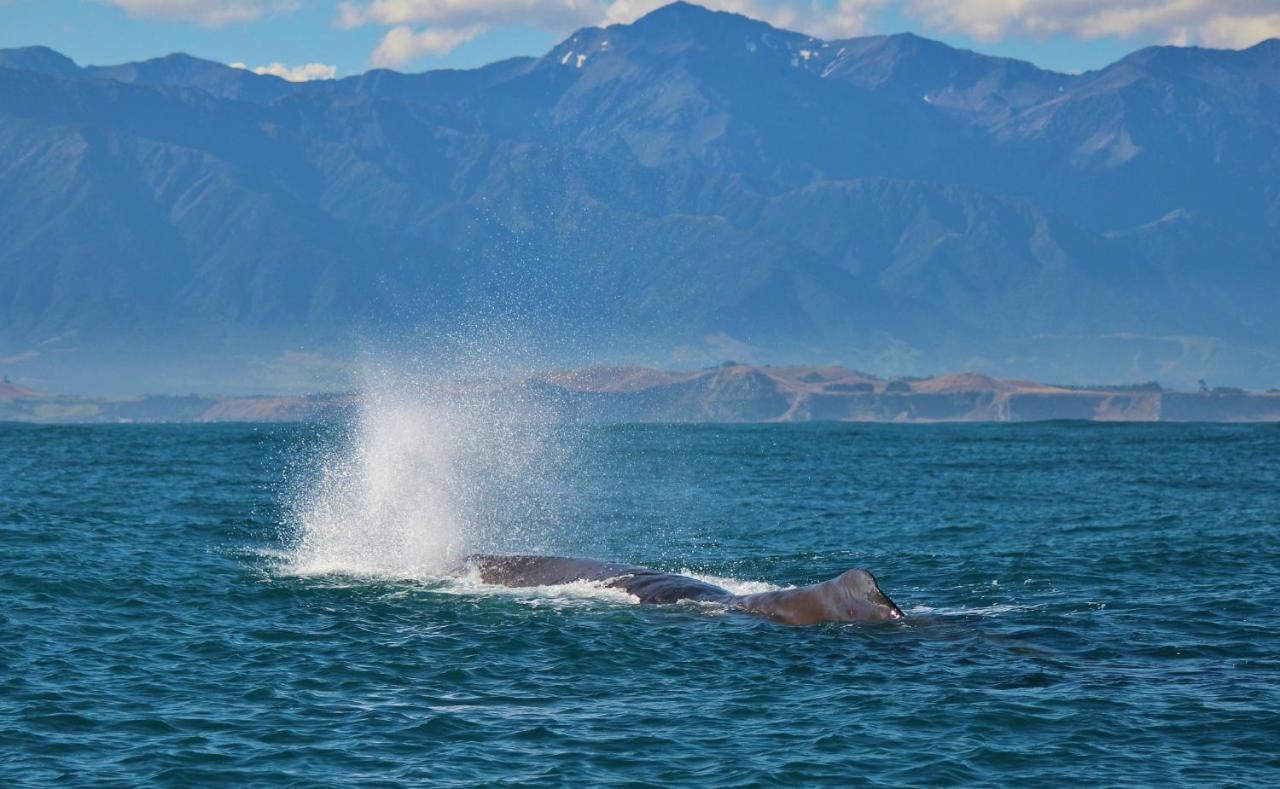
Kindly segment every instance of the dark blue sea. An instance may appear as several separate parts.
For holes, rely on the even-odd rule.
[[[1280,784],[1280,426],[1087,424],[519,427],[391,407],[355,426],[212,425],[0,426],[0,784],[544,784],[1151,784],[1273,786]],[[458,567],[470,550],[533,551],[615,559],[697,574],[742,591],[805,584],[865,566],[909,615],[904,623],[789,627],[706,605],[648,606],[590,584],[523,590],[489,588]]]

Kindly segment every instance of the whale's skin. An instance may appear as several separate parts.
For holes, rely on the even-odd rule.
[[[864,569],[852,569],[831,580],[809,586],[748,595],[736,595],[722,588],[688,576],[663,572],[625,563],[563,557],[530,555],[472,555],[467,563],[477,569],[483,582],[511,587],[551,586],[583,581],[595,581],[635,596],[643,603],[667,604],[685,600],[719,603],[787,624],[804,625],[826,622],[878,622],[902,619],[905,614],[880,589],[874,575]]]

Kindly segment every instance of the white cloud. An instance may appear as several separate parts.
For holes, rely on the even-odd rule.
[[[1280,11],[1275,0],[702,0],[706,7],[741,13],[779,26],[826,38],[856,35],[871,31],[874,14],[891,7],[906,18],[918,20],[926,30],[956,32],[989,42],[1012,36],[1042,37],[1059,33],[1087,39],[1109,36],[1222,47],[1243,47],[1280,34]],[[389,27],[426,26],[412,36],[422,43],[424,55],[449,50],[434,41],[446,42],[480,25],[488,29],[518,25],[530,26],[561,34],[581,26],[631,22],[669,0],[343,0],[337,4],[337,26],[349,29],[371,24]],[[141,17],[195,21],[210,27],[295,11],[301,0],[97,0]],[[407,33],[393,31],[392,43],[408,43]]]
[[[666,0],[369,0],[362,2],[344,0],[338,4],[337,26],[348,29],[370,24],[385,25],[437,25],[457,29],[482,23],[490,28],[520,24],[563,34],[580,26],[628,23],[670,2]],[[851,35],[863,32],[870,14],[892,0],[837,0],[829,4],[811,0],[703,0],[702,5],[712,9],[740,13],[784,27],[822,35]]]
[[[299,0],[97,0],[104,3],[122,8],[132,16],[184,21],[196,21],[208,27],[213,27],[230,23],[253,21],[269,13],[274,14],[290,13],[299,7]]]
[[[1152,41],[1224,47],[1245,47],[1270,36],[1280,36],[1280,11],[1275,0],[701,0],[707,8],[740,13],[785,28],[829,39],[876,32],[875,15],[888,10],[919,23],[924,32],[958,32],[987,42],[1020,35],[1036,39],[1059,34],[1085,39],[1114,36]],[[583,26],[628,23],[666,4],[670,0],[344,0],[337,4],[336,26],[347,29],[371,25],[391,27],[369,60],[376,66],[396,66],[427,55],[442,55],[487,30],[516,26],[533,27],[561,35]],[[119,3],[158,3],[162,0],[108,0]],[[222,5],[250,4],[250,0],[221,0]]]
[[[347,30],[369,25],[393,26],[369,58],[372,66],[395,67],[427,55],[440,56],[489,29],[521,25],[563,34],[582,26],[629,23],[670,2],[666,0],[368,0],[364,2],[345,0],[337,4],[336,26]],[[828,6],[814,0],[703,0],[702,4],[711,9],[741,13],[781,27],[829,37],[854,35],[865,32],[871,14],[892,0],[836,0]],[[426,26],[415,33],[414,26]]]
[[[338,18],[335,22],[335,26],[344,30],[348,30],[356,28],[366,24],[366,19],[363,9],[351,2],[340,2],[337,4]]]
[[[240,61],[229,65],[234,68],[249,70],[261,75],[273,75],[292,82],[299,82],[334,79],[337,73],[337,66],[318,63],[301,64],[294,66],[290,66],[277,62],[264,66],[250,67]]]
[[[736,13],[768,22],[776,27],[802,32],[821,37],[848,37],[866,32],[871,14],[888,4],[891,0],[836,0],[830,4],[801,0],[705,0],[699,4],[713,10]],[[588,23],[599,24],[630,23],[656,9],[668,4],[671,0],[613,0],[596,4],[603,12],[603,16]]]
[[[460,45],[475,38],[487,28],[483,25],[476,24],[463,28],[434,27],[416,33],[407,25],[395,27],[385,35],[370,57],[371,65],[381,68],[392,68],[425,56],[440,56],[448,53]]]
[[[1270,38],[1280,38],[1280,11],[1272,13],[1253,16],[1219,16],[1203,26],[1199,36],[1199,42],[1211,47],[1244,48]]]
[[[372,0],[362,3],[345,0],[338,4],[339,26],[350,28],[366,24],[397,25],[429,24],[461,29],[475,24],[504,25],[522,24],[562,32],[578,26],[594,24],[602,18],[601,13],[605,3],[600,0]]]
[[[1171,43],[1240,48],[1280,34],[1280,13],[1275,0],[906,0],[903,10],[932,29],[959,32],[987,41],[1022,35],[1040,37],[1056,34],[1065,34],[1085,39],[1113,36],[1124,38],[1142,38]]]

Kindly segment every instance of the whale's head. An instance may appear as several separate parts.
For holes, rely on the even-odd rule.
[[[848,621],[885,621],[902,619],[904,615],[900,608],[881,590],[874,575],[865,569],[856,568],[847,571],[828,583],[832,586],[834,604],[840,612],[848,617]]]

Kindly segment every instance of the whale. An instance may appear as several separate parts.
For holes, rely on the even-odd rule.
[[[904,619],[904,613],[880,588],[874,575],[864,568],[851,569],[829,580],[803,587],[740,595],[696,578],[625,563],[556,556],[475,554],[467,558],[467,565],[475,570],[483,583],[516,588],[561,585],[583,581],[598,582],[606,587],[623,591],[637,598],[641,603],[668,604],[686,600],[715,603],[788,625],[809,625],[830,622],[886,622]]]

